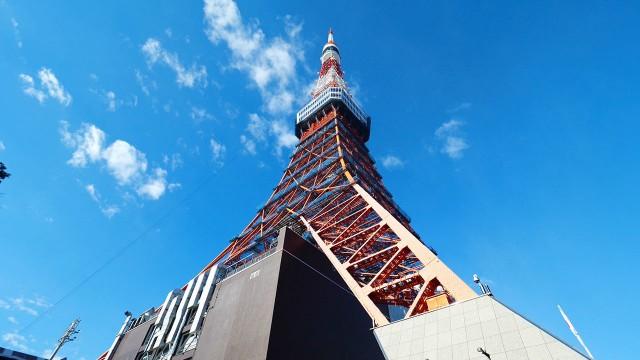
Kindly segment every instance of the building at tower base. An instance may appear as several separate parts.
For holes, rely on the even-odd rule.
[[[388,360],[563,360],[583,360],[588,358],[506,306],[490,295],[483,295],[407,319],[374,329],[375,335]]]
[[[148,320],[127,330],[109,355],[103,357],[112,360],[134,360],[150,358],[171,360],[254,359],[355,359],[372,360],[384,358],[371,330],[372,321],[321,251],[287,227],[280,230],[277,246],[250,264],[227,275],[217,283],[209,301],[202,325],[198,332],[197,347],[179,346],[175,351],[167,350],[163,354],[147,350],[158,315],[149,316]],[[191,325],[185,322],[180,333],[187,335]]]
[[[436,251],[426,243],[412,227],[410,218],[400,207],[386,188],[366,144],[370,136],[371,119],[351,94],[343,77],[340,51],[330,31],[322,51],[320,72],[309,102],[296,114],[295,129],[299,142],[280,181],[264,205],[241,232],[187,284],[169,292],[161,305],[134,317],[129,312],[112,345],[98,360],[313,359],[374,359],[467,360],[471,359],[542,360],[585,359],[582,355],[488,295],[479,295],[440,259]]]

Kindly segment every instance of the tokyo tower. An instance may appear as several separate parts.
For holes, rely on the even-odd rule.
[[[370,137],[371,119],[353,97],[344,78],[340,50],[331,31],[321,53],[321,67],[309,101],[295,116],[295,133],[299,141],[279,182],[266,202],[244,229],[198,274],[185,285],[169,292],[161,306],[152,308],[135,317],[129,312],[111,347],[99,359],[303,359],[492,359],[585,359],[581,354],[495,300],[487,286],[482,283],[480,296],[446,266],[410,225],[410,219],[400,208],[384,185],[366,145]]]

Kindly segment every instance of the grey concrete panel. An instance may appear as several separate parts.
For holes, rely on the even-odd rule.
[[[282,260],[267,359],[338,359],[367,360],[384,359],[371,331],[372,321],[353,294],[348,289],[323,253],[318,249],[291,233],[284,245],[284,253]]]
[[[363,359],[371,360],[384,358],[370,329],[372,322],[355,297],[351,294],[322,252],[290,231],[281,232],[278,246],[275,253],[236,273],[218,284],[213,296],[193,360],[234,359]]]
[[[155,322],[155,317],[149,320],[128,331],[121,340],[115,350],[113,355],[112,360],[134,360],[137,354],[140,350],[145,337],[150,328]]]
[[[482,296],[467,301],[453,304],[447,307],[374,329],[374,333],[388,360],[400,359],[441,360],[449,359],[456,360],[486,360],[486,357],[477,351],[480,346],[490,355],[492,360],[583,360],[588,358],[490,296]]]
[[[222,281],[217,286],[212,296],[207,314],[193,359],[198,360],[225,359],[249,360],[256,359],[265,359],[268,345],[274,304],[280,267],[282,252],[275,253]]]

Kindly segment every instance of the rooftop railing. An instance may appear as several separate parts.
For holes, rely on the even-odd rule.
[[[359,120],[366,126],[368,125],[368,116],[353,99],[346,89],[339,87],[329,87],[321,92],[320,94],[305,106],[297,113],[296,123],[299,124],[312,116],[329,102],[336,100],[341,101],[355,116]]]

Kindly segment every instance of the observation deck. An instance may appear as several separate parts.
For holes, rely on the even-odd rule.
[[[341,87],[328,87],[319,94],[306,105],[297,113],[295,131],[297,137],[300,138],[303,132],[322,110],[326,107],[331,104],[337,105],[352,121],[355,128],[359,130],[365,141],[369,140],[371,118],[367,115],[351,96],[347,90]]]

